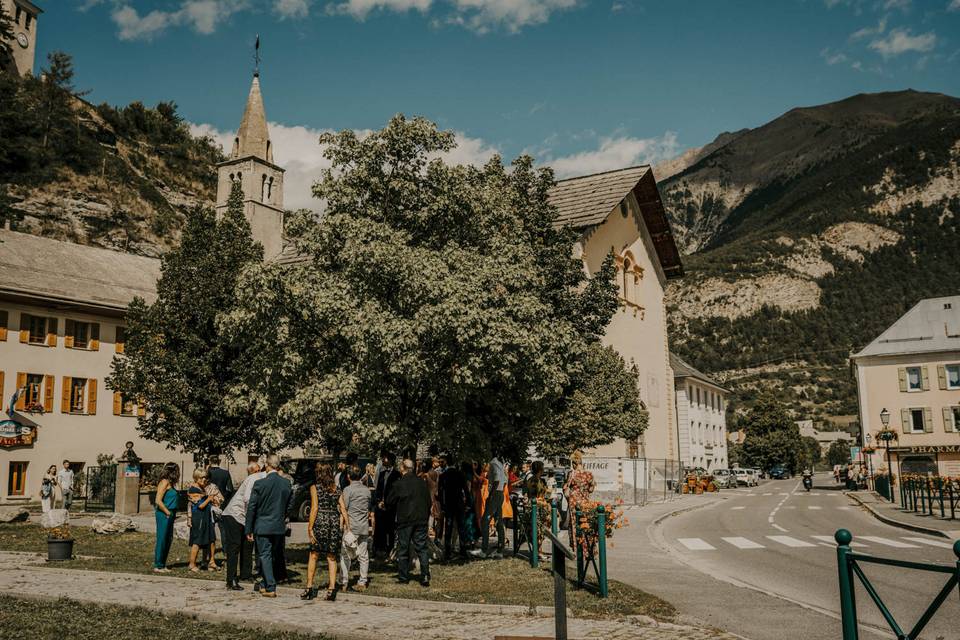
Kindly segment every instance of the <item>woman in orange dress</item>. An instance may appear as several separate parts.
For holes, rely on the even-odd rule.
[[[480,532],[481,521],[489,493],[488,468],[486,464],[475,463],[474,481],[473,485],[475,505],[475,515],[477,522],[477,531]]]

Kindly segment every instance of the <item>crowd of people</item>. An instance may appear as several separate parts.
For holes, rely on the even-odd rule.
[[[419,565],[418,583],[429,587],[431,559],[453,560],[455,543],[460,560],[470,557],[502,558],[517,504],[528,514],[530,504],[538,503],[539,532],[549,529],[556,476],[547,473],[541,460],[514,466],[495,456],[486,463],[453,460],[450,456],[437,456],[418,462],[407,458],[400,461],[390,452],[383,454],[377,464],[359,465],[357,455],[349,455],[337,464],[318,460],[309,481],[308,556],[304,601],[319,597],[317,570],[325,559],[328,579],[324,599],[334,601],[338,591],[349,588],[351,570],[356,563],[358,574],[353,590],[361,592],[367,589],[371,559],[396,560],[397,581],[404,585],[414,580],[415,563]],[[277,585],[287,580],[285,540],[290,533],[288,522],[295,492],[293,479],[285,473],[276,454],[267,456],[263,465],[249,463],[245,480],[234,490],[232,479],[215,455],[207,467],[195,470],[186,492],[186,520],[189,527],[189,571],[220,570],[215,559],[217,531],[225,557],[227,589],[241,591],[240,581],[254,581],[254,590],[266,597],[276,597]],[[180,467],[171,462],[163,468],[156,491],[156,539],[154,572],[166,573],[179,502]],[[592,474],[584,469],[580,455],[574,453],[571,470],[565,477],[562,493],[571,511],[587,501],[595,487]],[[573,543],[574,525],[568,530]]]
[[[855,464],[851,462],[845,465],[839,464],[835,465],[833,470],[835,482],[844,484],[846,489],[851,490],[855,490],[866,487],[869,476],[866,466],[862,464]]]

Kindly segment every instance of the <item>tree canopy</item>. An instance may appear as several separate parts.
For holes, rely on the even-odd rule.
[[[156,301],[148,306],[142,298],[135,298],[128,309],[124,354],[115,356],[108,387],[142,403],[148,412],[138,419],[138,429],[143,437],[203,455],[256,444],[259,438],[254,423],[229,406],[227,395],[233,381],[238,375],[236,368],[239,348],[224,335],[216,323],[217,314],[230,311],[235,302],[234,287],[243,268],[262,260],[262,248],[253,242],[249,225],[243,213],[242,191],[238,183],[234,183],[227,211],[219,220],[210,209],[196,209],[188,215],[180,246],[163,257]]]
[[[806,455],[798,426],[794,423],[785,409],[772,395],[763,395],[740,422],[746,434],[740,453],[741,462],[747,466],[768,470],[776,464],[783,464],[793,473],[797,472],[806,460]]]
[[[848,441],[840,440],[834,440],[830,445],[827,451],[827,461],[831,466],[838,465],[845,465],[850,462],[850,445]]]
[[[626,433],[615,410],[637,417],[636,383],[626,371],[615,376],[617,407],[606,414],[588,407],[599,400],[597,392],[581,387],[615,367],[609,355],[592,347],[617,307],[611,260],[597,277],[587,280],[581,261],[572,255],[575,232],[554,227],[555,212],[546,198],[554,179],[549,169],[535,169],[531,158],[523,156],[506,168],[497,156],[481,167],[447,165],[440,156],[454,147],[454,136],[423,119],[397,116],[382,130],[360,138],[350,130],[321,137],[332,165],[314,186],[314,195],[324,201],[324,216],[296,215],[287,228],[301,258],[263,265],[245,272],[237,289],[237,303],[221,323],[236,343],[245,345],[238,368],[243,374],[229,397],[235,410],[252,414],[272,447],[316,442],[337,450],[353,443],[400,447],[426,442],[457,453],[523,455],[531,442],[560,446],[544,433],[555,414],[566,411],[564,432],[575,432],[577,421],[597,418]],[[586,429],[566,439],[569,444],[596,440],[595,425],[580,425]]]

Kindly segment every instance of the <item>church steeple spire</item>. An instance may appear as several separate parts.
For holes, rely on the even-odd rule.
[[[273,164],[272,148],[270,141],[262,95],[260,90],[259,75],[258,70],[254,75],[240,126],[235,139],[231,156],[234,159],[252,156]]]

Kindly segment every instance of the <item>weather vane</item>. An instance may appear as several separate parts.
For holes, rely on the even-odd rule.
[[[259,71],[260,55],[259,51],[260,47],[260,41],[259,34],[257,34],[255,44],[255,52],[254,56],[255,62],[255,76],[259,76]]]

